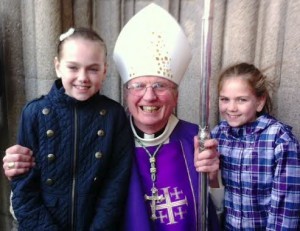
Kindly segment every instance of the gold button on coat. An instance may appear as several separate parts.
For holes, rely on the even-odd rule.
[[[52,137],[54,135],[54,131],[52,130],[47,130],[46,134],[47,132],[47,137]]]
[[[57,157],[53,154],[48,154],[47,159],[48,157],[48,162],[53,162],[56,158]]]
[[[101,117],[102,116],[106,115],[106,110],[104,109],[103,108],[100,112]]]
[[[48,115],[50,111],[48,108],[44,108],[42,111],[42,112],[44,115]]]
[[[100,152],[96,152],[95,155],[96,158],[98,159],[102,158],[102,153]]]
[[[50,186],[54,184],[54,180],[50,178],[49,178],[46,180],[46,184]]]
[[[99,135],[97,136],[104,136],[105,134],[104,130],[100,129],[102,130],[98,130],[97,134]]]

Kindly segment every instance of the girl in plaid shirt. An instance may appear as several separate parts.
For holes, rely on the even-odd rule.
[[[265,75],[253,65],[245,63],[241,63],[228,68],[220,75],[218,87],[219,95],[219,110],[223,120],[212,130],[212,137],[219,141],[218,150],[220,154],[222,177],[225,188],[225,230],[290,230],[300,230],[300,152],[299,143],[291,132],[291,128],[269,115],[272,107],[270,96],[267,89],[268,83]]]

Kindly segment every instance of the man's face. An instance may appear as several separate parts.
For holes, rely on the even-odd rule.
[[[162,129],[167,123],[170,116],[173,112],[177,104],[178,96],[177,86],[172,82],[168,80],[161,77],[151,76],[141,76],[143,77],[138,77],[131,80],[127,83],[128,88],[126,93],[127,101],[128,108],[130,113],[133,117],[134,124],[143,132],[149,134],[153,134],[158,131]]]

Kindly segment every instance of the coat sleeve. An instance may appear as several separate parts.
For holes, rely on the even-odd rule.
[[[12,179],[11,184],[13,194],[12,199],[12,204],[15,215],[19,224],[19,230],[58,230],[58,227],[54,223],[50,215],[43,204],[41,197],[40,190],[40,170],[38,164],[38,160],[35,167],[29,171],[29,173],[16,177]],[[36,117],[32,111],[31,107],[26,106],[22,113],[19,130],[18,137],[18,144],[25,146],[33,150],[33,153],[37,153],[38,147],[38,128]]]
[[[132,159],[134,152],[134,143],[132,131],[131,131],[128,120],[123,109],[118,114],[114,122],[116,126],[114,126],[114,133],[112,157],[110,165],[97,203],[97,210],[89,230],[118,230],[118,225],[123,217],[124,209],[128,191],[129,181],[132,163]]]
[[[275,148],[275,157],[276,161],[274,169],[274,174],[273,185],[271,193],[270,209],[268,217],[267,230],[299,230],[300,224],[300,154],[300,150],[298,141],[291,135],[286,133],[281,136],[278,143]]]

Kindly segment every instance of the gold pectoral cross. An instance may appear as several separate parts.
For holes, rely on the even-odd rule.
[[[147,200],[151,201],[150,205],[151,209],[151,220],[153,220],[153,222],[156,218],[157,220],[156,211],[156,203],[158,202],[162,202],[164,199],[163,195],[158,195],[158,191],[157,188],[153,187],[152,188],[151,190],[152,194],[151,196],[145,195],[145,200]]]

